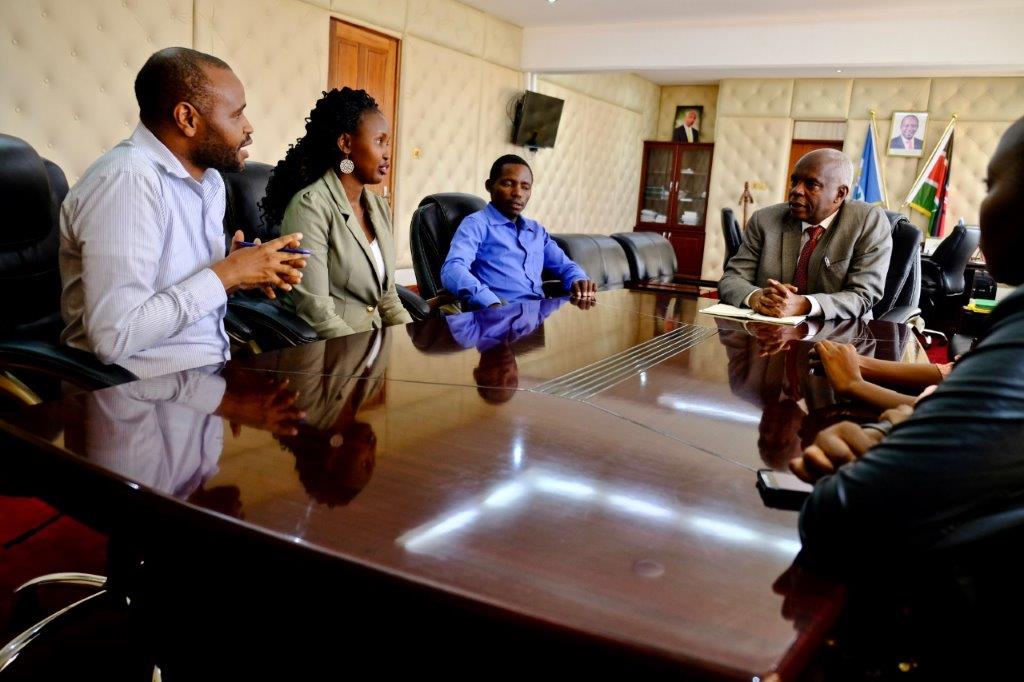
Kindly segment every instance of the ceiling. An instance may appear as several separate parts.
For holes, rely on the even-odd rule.
[[[795,20],[806,21],[860,17],[892,17],[898,15],[916,15],[923,11],[940,15],[944,9],[963,11],[967,5],[973,10],[1022,7],[1021,0],[980,0],[965,5],[964,0],[900,0],[897,4],[890,0],[858,0],[854,3],[820,2],[815,7],[806,0],[558,0],[554,3],[542,0],[459,0],[464,3],[524,28],[547,26],[573,26],[670,21],[698,21],[702,23],[732,23],[765,20]]]
[[[522,67],[531,72],[631,72],[661,85],[719,81],[723,78],[953,76],[1024,75],[1024,42],[1019,38],[1024,21],[1024,0],[858,0],[854,3],[825,0],[813,5],[806,0],[556,0],[459,0],[466,4],[524,28]]]

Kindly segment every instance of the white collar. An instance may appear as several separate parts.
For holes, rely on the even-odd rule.
[[[837,210],[817,224],[826,230],[827,230],[835,218],[839,211],[839,208]],[[810,227],[811,227],[816,225],[807,222],[801,221],[802,227],[802,231],[806,231]]]

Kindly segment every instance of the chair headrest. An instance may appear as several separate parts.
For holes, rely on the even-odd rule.
[[[0,204],[6,208],[6,229],[0,230],[0,249],[11,250],[35,243],[45,238],[51,231],[53,218],[49,177],[43,161],[32,147],[25,141],[13,136],[0,134]]]
[[[454,231],[465,217],[486,207],[486,202],[478,196],[464,193],[439,193],[425,196],[417,207],[436,206],[439,210],[439,216],[443,218]]]
[[[248,161],[242,171],[221,173],[225,183],[226,199],[226,206],[224,223],[225,233],[230,237],[236,229],[242,229],[248,241],[258,237],[263,240],[275,238],[279,233],[279,225],[265,225],[259,207],[259,203],[265,195],[268,182],[274,167],[262,162]]]

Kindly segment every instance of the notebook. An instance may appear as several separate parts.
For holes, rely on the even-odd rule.
[[[716,316],[745,319],[754,321],[788,325],[797,325],[804,321],[807,316],[771,317],[760,314],[749,308],[741,308],[725,304],[719,303],[700,310],[699,312]]]

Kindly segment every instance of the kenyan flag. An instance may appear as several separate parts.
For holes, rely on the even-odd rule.
[[[929,218],[928,235],[934,237],[941,237],[944,233],[944,222],[953,147],[953,129],[950,125],[929,161],[925,171],[919,178],[912,189],[907,200],[910,207]]]

